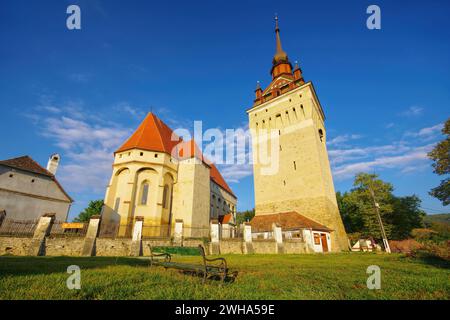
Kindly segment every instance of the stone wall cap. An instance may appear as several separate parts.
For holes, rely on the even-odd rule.
[[[183,219],[175,219],[175,222],[178,223],[183,223]]]
[[[136,216],[135,219],[135,221],[144,221],[144,217],[142,216]]]
[[[101,219],[101,215],[94,215],[89,218],[91,219]]]

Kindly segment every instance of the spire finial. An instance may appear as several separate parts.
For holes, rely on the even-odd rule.
[[[275,30],[277,33],[277,29],[279,32],[278,19],[278,15],[279,14],[275,13],[275,19],[274,17],[275,21]]]

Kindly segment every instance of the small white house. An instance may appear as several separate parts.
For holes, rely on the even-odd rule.
[[[59,155],[55,154],[50,157],[46,170],[28,156],[24,156],[16,158],[0,161],[0,211],[6,211],[6,219],[23,220],[34,220],[48,213],[54,213],[57,221],[66,221],[70,206],[73,201],[56,179],[55,175],[60,159]]]
[[[283,238],[289,240],[295,240],[304,241],[313,252],[323,253],[332,251],[330,233],[333,230],[296,212],[284,212],[282,213],[258,215],[253,218],[251,222],[252,230],[252,237],[255,239],[268,239],[273,238],[272,232],[272,225],[275,223],[281,226]]]

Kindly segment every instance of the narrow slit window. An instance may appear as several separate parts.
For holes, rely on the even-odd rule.
[[[148,183],[144,183],[142,186],[142,190],[141,201],[141,205],[145,205],[147,204],[149,188],[149,184]]]

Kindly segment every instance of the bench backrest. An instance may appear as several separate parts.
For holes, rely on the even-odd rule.
[[[205,257],[205,251],[203,247],[204,246],[199,245],[198,247],[190,247],[168,246],[157,246],[153,247],[149,245],[150,249],[153,253],[165,253],[181,255],[196,256],[200,256]]]

